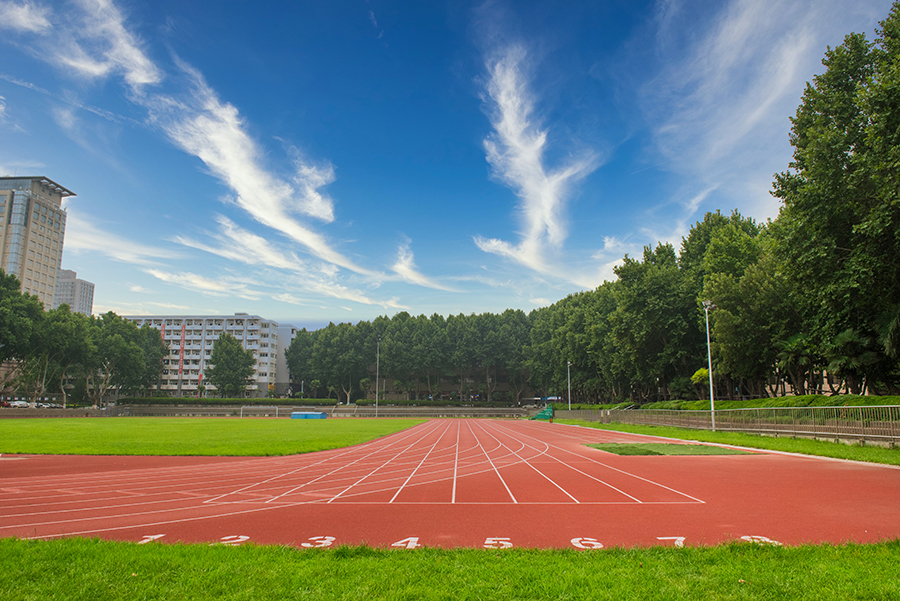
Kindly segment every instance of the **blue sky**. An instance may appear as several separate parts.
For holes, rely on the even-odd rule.
[[[885,0],[734,0],[443,2],[356,0],[320,2],[119,0],[0,0],[0,175],[45,175],[78,194],[69,200],[63,267],[96,284],[94,311],[124,314],[226,314],[243,311],[309,328],[397,313],[476,313],[541,307],[612,278],[615,263],[661,240],[675,244],[707,210],[736,210],[760,220],[776,217],[779,205],[769,194],[773,174],[788,167],[790,121],[807,81],[822,70],[822,53],[852,31],[873,32],[892,4]]]

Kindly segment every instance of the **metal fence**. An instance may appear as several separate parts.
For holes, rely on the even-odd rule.
[[[864,406],[860,407],[807,407],[739,409],[718,410],[714,413],[716,430],[745,432],[777,436],[795,436],[890,445],[900,444],[900,406]],[[635,424],[669,426],[698,429],[712,429],[712,411],[660,410],[643,410],[575,411],[558,411],[556,416],[591,421],[615,422]]]

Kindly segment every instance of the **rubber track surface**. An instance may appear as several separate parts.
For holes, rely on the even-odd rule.
[[[332,451],[273,458],[0,456],[0,537],[41,538],[79,536],[131,541],[285,544],[302,547],[366,544],[384,547],[517,547],[598,549],[605,546],[666,545],[710,545],[744,537],[781,544],[871,542],[900,537],[900,468],[767,452],[717,456],[618,456],[584,446],[588,443],[661,441],[651,437],[524,420],[435,420],[370,443]]]

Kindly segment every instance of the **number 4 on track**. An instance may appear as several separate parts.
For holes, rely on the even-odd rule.
[[[418,543],[420,537],[411,537],[395,542],[390,546],[397,547],[409,549],[413,549],[423,546]]]

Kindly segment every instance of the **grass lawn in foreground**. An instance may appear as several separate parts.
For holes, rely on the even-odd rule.
[[[900,465],[900,448],[887,448],[872,446],[851,445],[803,438],[777,437],[762,436],[748,433],[712,431],[661,426],[650,426],[615,423],[605,424],[580,420],[560,420],[556,423],[671,438],[733,445],[744,447],[804,454],[867,462]]]
[[[787,599],[794,601],[831,599],[852,600],[892,600],[900,598],[900,541],[868,545],[777,547],[746,543],[710,547],[609,549],[587,551],[387,549],[360,547],[307,550],[285,547],[138,544],[79,539],[40,541],[0,540],[0,599],[80,599],[96,601],[125,599],[260,600],[324,599],[459,600],[565,599],[570,600],[710,600]]]
[[[355,418],[311,420],[243,418],[142,418],[0,419],[0,453],[37,454],[234,456],[269,456],[294,454],[325,450],[358,444],[423,423],[423,419],[359,419]]]

